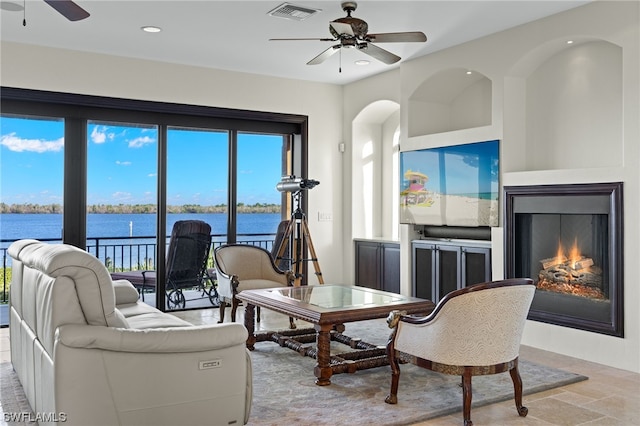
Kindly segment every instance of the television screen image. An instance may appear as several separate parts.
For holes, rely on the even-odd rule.
[[[479,227],[484,226],[498,226],[499,208],[499,140],[494,140],[467,144],[400,152],[400,222],[409,224]]]

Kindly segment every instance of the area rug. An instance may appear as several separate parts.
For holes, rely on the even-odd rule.
[[[407,425],[454,413],[462,413],[462,391],[459,377],[439,374],[407,364],[401,365],[401,374],[397,405],[385,404],[384,399],[389,392],[390,378],[390,367],[386,366],[360,371],[354,374],[339,374],[331,376],[332,385],[322,387],[315,385],[313,371],[315,360],[300,355],[296,352],[271,342],[258,342],[251,353],[253,368],[253,402],[249,426],[276,425],[376,425]],[[585,380],[587,377],[526,361],[520,360],[520,371],[523,382],[523,393],[527,395]],[[477,376],[473,378],[473,407],[513,399],[513,386],[508,373],[487,376]],[[10,363],[0,363],[0,384],[1,408],[4,413],[29,413],[31,410],[15,373]],[[348,324],[345,334],[362,339],[376,345],[385,345],[390,331],[382,319]],[[332,352],[338,352],[344,349],[343,345],[332,341]],[[514,422],[519,417],[514,407]],[[7,422],[12,425],[30,424]]]
[[[31,425],[36,423],[30,421],[30,419],[35,419],[35,415],[32,410],[18,378],[10,362],[0,363],[0,410],[3,415],[3,421],[10,425]]]
[[[398,404],[390,405],[383,402],[389,392],[391,375],[389,366],[359,371],[354,374],[338,374],[331,377],[331,386],[315,386],[313,371],[315,360],[300,355],[296,352],[271,342],[262,342],[255,345],[255,350],[251,352],[254,373],[252,410],[249,426],[266,425],[408,425],[441,416],[459,412],[462,420],[462,390],[459,377],[435,373],[409,364],[402,364],[398,395]],[[520,359],[519,368],[523,383],[523,393],[527,395],[585,380],[587,377],[526,361]],[[513,386],[509,373],[487,376],[474,376],[473,381],[473,407],[513,399]],[[345,334],[378,345],[385,345],[390,332],[383,319],[347,324]],[[332,341],[332,351],[338,352],[343,345]],[[514,422],[519,418],[514,406]]]

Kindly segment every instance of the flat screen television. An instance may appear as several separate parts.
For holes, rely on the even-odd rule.
[[[499,140],[494,140],[467,144],[400,152],[400,222],[407,224],[474,227],[498,226],[499,210]]]

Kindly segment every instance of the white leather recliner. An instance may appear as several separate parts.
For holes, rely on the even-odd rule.
[[[20,240],[10,245],[8,252],[12,259],[12,279],[10,293],[10,333],[12,362],[34,412],[43,420],[63,420],[70,425],[179,425],[194,424],[223,425],[247,423],[252,402],[252,381],[251,358],[246,348],[247,330],[242,324],[221,324],[195,326],[172,315],[164,313],[138,300],[138,292],[127,280],[112,281],[106,268],[97,258],[78,248],[62,244],[48,244],[33,240]]]

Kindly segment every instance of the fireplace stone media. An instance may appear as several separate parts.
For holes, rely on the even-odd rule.
[[[585,184],[520,186],[504,186],[505,212],[505,274],[506,278],[529,277],[536,281],[537,288],[528,319],[605,334],[623,337],[623,209],[622,182]]]

